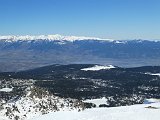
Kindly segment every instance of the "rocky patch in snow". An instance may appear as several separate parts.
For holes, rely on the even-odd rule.
[[[151,103],[150,106],[152,107],[148,107],[148,105],[144,104],[138,105],[126,106],[120,107],[102,108],[100,108],[88,109],[81,112],[74,111],[68,112],[70,111],[62,111],[54,113],[50,113],[30,120],[51,120],[49,119],[56,120],[64,120],[62,119],[69,120],[159,120],[160,116],[160,111],[159,106],[160,108],[160,103],[158,102],[155,103]]]
[[[85,108],[84,103],[80,101],[75,99],[65,98],[61,98],[49,93],[48,91],[41,88],[33,87],[31,87],[26,89],[26,95],[25,95],[18,99],[13,101],[11,100],[9,100],[11,101],[1,105],[0,112],[0,116],[4,116],[9,119],[16,120],[23,120],[27,119],[40,115],[46,114],[51,112],[62,111],[68,110],[69,111],[73,110],[80,111],[84,109]]]

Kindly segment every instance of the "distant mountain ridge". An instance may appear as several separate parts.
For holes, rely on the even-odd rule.
[[[0,35],[0,40],[5,40],[7,42],[11,42],[22,41],[20,40],[25,41],[41,40],[45,40],[52,41],[57,40],[64,41],[62,40],[66,41],[70,41],[71,42],[81,40],[97,40],[109,42],[122,43],[126,43],[124,42],[130,41],[130,39],[126,40],[118,39],[114,39],[102,38],[94,37],[78,36],[66,36],[58,34],[53,34],[55,35],[6,35],[4,36]],[[155,40],[143,39],[132,39],[138,42],[147,41],[159,42],[160,40],[156,39],[158,40],[153,39]]]
[[[50,35],[42,35],[40,36],[0,36],[0,71],[17,71],[29,69],[54,64],[102,64],[107,65],[111,64],[117,66],[127,67],[146,66],[160,65],[160,41],[156,40],[120,40],[104,39],[92,37],[80,37],[72,36]]]
[[[39,35],[35,36],[27,35],[22,36],[16,35],[18,36],[12,35],[4,36],[0,36],[0,40],[14,41],[23,40],[29,40],[27,41],[34,40],[63,40],[68,41],[83,40],[108,40],[108,41],[112,39],[105,39],[94,37],[77,36],[65,36],[57,34],[53,35]]]

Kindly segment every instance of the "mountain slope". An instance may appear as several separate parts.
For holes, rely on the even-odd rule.
[[[160,57],[160,41],[142,40],[117,40],[103,39],[91,37],[80,37],[72,36],[50,35],[46,36],[42,35],[43,36],[0,36],[0,66],[1,66],[0,71],[17,71],[29,69],[54,64],[71,64],[75,63],[94,64],[110,64],[123,67],[131,67],[147,65],[160,65],[159,59]]]
[[[13,85],[19,81],[16,80],[22,80],[27,82],[32,81],[35,86],[46,89],[55,95],[61,97],[77,99],[81,100],[105,97],[107,100],[107,104],[104,106],[111,107],[116,106],[129,105],[143,103],[143,100],[147,98],[160,98],[160,78],[158,73],[160,73],[160,67],[158,66],[139,67],[135,68],[122,68],[114,66],[103,66],[96,65],[90,64],[73,64],[69,65],[53,65],[25,71],[21,72],[11,73],[1,73],[0,76],[1,78],[6,80],[6,85],[8,80],[13,82]],[[95,70],[92,68],[97,68],[97,66],[101,68],[106,68],[104,69]]]
[[[2,116],[7,119],[14,120],[24,120],[41,115],[43,115],[51,112],[64,111],[72,111],[70,110],[80,111],[84,109],[85,109],[85,107],[84,103],[76,99],[66,98],[62,98],[54,95],[48,92],[47,90],[33,86],[31,86],[27,88],[22,96],[16,96],[8,101],[5,102],[4,99],[0,104],[0,116]]]
[[[123,107],[109,108],[98,108],[90,109],[80,112],[73,111],[69,112],[60,112],[47,114],[43,116],[40,116],[36,118],[30,120],[55,120],[63,120],[61,119],[70,120],[104,120],[108,119],[106,120],[159,120],[160,116],[159,111],[160,113],[160,103],[153,103],[151,104],[136,105]],[[147,107],[150,106],[152,107]]]
[[[153,102],[153,101],[146,102],[146,98],[160,98],[160,66],[150,66],[131,68],[123,68],[111,65],[105,66],[94,64],[82,64],[60,65],[56,64],[56,65],[47,66],[35,69],[24,71],[18,72],[0,73],[0,116],[6,116],[11,119],[15,119],[22,118],[22,120],[36,116],[36,117],[42,114],[46,114],[54,111],[73,110],[81,111],[85,108],[100,107],[114,107],[130,105],[137,104],[142,104],[145,99],[145,103],[149,104]],[[105,114],[105,112],[111,109],[98,109],[88,110],[81,113],[76,112],[72,111],[71,114],[75,114],[74,119],[80,119],[75,116],[84,117],[84,120],[90,117],[94,120],[96,117],[92,114],[98,113],[101,117],[101,112],[106,115],[101,118],[104,119],[109,116],[113,116],[112,113],[107,114],[108,112]],[[132,109],[128,112],[129,107],[123,107],[126,114],[119,117],[122,117],[134,114],[139,115],[144,112],[144,114],[152,113],[151,109],[155,110],[159,110],[159,106],[153,106],[147,105],[142,108],[147,107],[138,113],[134,112],[134,109]],[[52,112],[51,116],[56,119],[60,119],[59,114],[65,115],[71,113],[65,112],[60,112],[53,114]],[[115,113],[118,112],[122,113],[122,109],[118,109]],[[141,110],[142,107],[135,108],[136,112],[139,108]],[[70,117],[66,115],[66,119],[70,119]],[[146,118],[143,115],[141,119]],[[114,114],[115,107],[113,111],[111,110]],[[153,116],[147,116],[150,118]],[[157,115],[157,112],[154,113]],[[117,116],[114,118],[117,119]]]

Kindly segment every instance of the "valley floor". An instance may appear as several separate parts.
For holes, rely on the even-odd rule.
[[[88,109],[81,112],[73,111],[67,111],[55,112],[51,113],[31,119],[32,120],[159,120],[160,118],[160,102],[157,103],[145,104],[129,106],[118,107],[106,108],[100,108]]]

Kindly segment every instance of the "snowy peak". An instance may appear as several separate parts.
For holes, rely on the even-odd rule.
[[[136,41],[137,43],[141,43],[145,41],[159,42],[160,40],[144,40],[140,39],[128,40],[121,40],[109,39],[94,37],[78,36],[66,36],[58,34],[54,34],[56,35],[22,35],[24,36],[20,35],[12,35],[4,36],[0,36],[0,41],[2,40],[8,42],[26,41],[41,40],[56,41],[67,41],[71,42],[85,40],[93,40],[97,41],[97,40],[102,42],[106,41],[108,42],[112,42],[116,44],[125,44],[129,41]]]
[[[46,35],[32,36],[28,35],[24,36],[0,36],[0,40],[14,41],[23,40],[64,40],[68,41],[83,40],[107,40],[111,41],[111,39],[104,39],[93,37],[78,36],[64,36],[57,34],[53,35]]]

